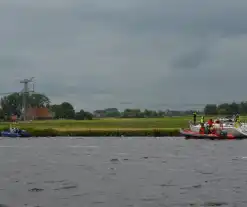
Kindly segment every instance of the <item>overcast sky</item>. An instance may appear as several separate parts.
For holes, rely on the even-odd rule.
[[[180,108],[192,103],[217,103],[247,100],[246,80],[247,74],[247,1],[241,0],[119,0],[0,0],[0,83],[1,93],[21,90],[20,79],[34,76],[36,81],[36,90],[48,95],[54,103],[69,101],[78,109],[94,110],[109,107],[116,107],[120,108],[135,107],[164,109],[169,108]]]

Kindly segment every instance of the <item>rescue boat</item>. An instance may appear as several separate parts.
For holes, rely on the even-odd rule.
[[[229,123],[223,122],[222,124],[222,128],[229,134],[231,134],[236,137],[242,138],[246,138],[247,136],[247,126],[246,124],[242,124],[238,125],[234,123]],[[200,124],[194,125],[193,125],[190,120],[189,124],[190,130],[193,132],[199,133],[199,131],[201,126]],[[206,126],[206,123],[205,124]]]

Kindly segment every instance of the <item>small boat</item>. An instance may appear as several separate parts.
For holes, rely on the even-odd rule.
[[[226,135],[212,134],[201,134],[198,132],[191,131],[190,129],[180,129],[180,134],[184,136],[186,137],[184,138],[190,139],[188,138],[195,139],[237,139],[237,137],[236,137],[231,134],[227,133]]]
[[[31,134],[24,130],[20,130],[16,132],[10,131],[11,130],[7,131],[9,130],[5,131],[2,131],[1,134],[2,137],[10,137],[14,138],[21,137],[31,137]]]
[[[231,123],[223,122],[222,125],[223,129],[229,134],[231,134],[236,137],[242,138],[246,138],[247,136],[247,128],[246,124],[241,123],[241,124],[242,125],[238,126],[237,127],[235,123]],[[200,128],[201,126],[200,124],[194,125],[190,122],[189,121],[189,126],[191,131],[198,133],[199,133]]]

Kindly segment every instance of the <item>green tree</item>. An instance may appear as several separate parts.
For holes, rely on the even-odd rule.
[[[217,108],[218,114],[223,115],[231,115],[232,113],[232,109],[230,104],[226,103],[222,104],[220,104]]]
[[[157,112],[157,116],[160,117],[161,117],[165,116],[165,112],[160,110]]]
[[[235,114],[239,113],[239,104],[238,104],[234,102],[233,103],[229,105],[230,111],[231,114]]]
[[[62,118],[70,119],[74,119],[75,117],[75,111],[73,106],[71,106],[73,105],[67,102],[63,102],[61,105],[62,111],[63,109],[64,117]]]
[[[118,109],[116,108],[108,108],[104,110],[105,112],[106,117],[120,117],[120,113]]]
[[[0,109],[0,120],[2,120],[6,117],[5,116],[3,109]]]
[[[146,109],[143,111],[144,118],[145,117],[150,117],[152,113],[150,110]]]
[[[239,113],[242,114],[247,114],[247,102],[241,102],[239,105]]]
[[[143,112],[143,116],[146,117],[155,117],[159,116],[159,113],[157,111],[153,110],[151,110],[145,109]]]
[[[36,94],[32,94],[28,96],[28,102],[29,106],[34,107],[49,107],[50,101],[50,100],[46,95],[42,94],[34,93]]]
[[[7,96],[5,96],[1,98],[0,103],[2,109],[7,116],[14,114],[20,115],[23,107],[23,97],[21,93],[14,93]],[[46,95],[36,93],[38,94],[35,94],[27,95],[27,107],[44,107],[48,105],[49,105],[50,101],[48,97]]]
[[[55,118],[73,119],[75,118],[75,112],[74,108],[71,103],[65,102],[64,102],[59,105],[55,104],[57,105],[53,105],[51,106],[51,110],[54,114],[55,112]]]
[[[139,118],[144,117],[144,115],[141,111],[140,109],[125,109],[123,113],[123,117],[134,117]]]
[[[207,104],[204,109],[205,116],[206,115],[216,115],[218,113],[217,109],[217,105],[213,104]]]
[[[84,119],[88,120],[92,120],[93,118],[93,114],[89,112],[85,111],[84,114]]]
[[[50,110],[54,113],[54,118],[56,119],[63,118],[63,111],[60,104],[55,104],[50,106]]]
[[[78,120],[84,120],[85,118],[85,111],[84,110],[80,110],[80,111],[75,113],[75,119]]]
[[[1,99],[0,103],[3,111],[6,116],[9,116],[13,114],[19,114],[21,113],[22,105],[22,98],[19,93],[15,93],[11,94],[2,98]]]

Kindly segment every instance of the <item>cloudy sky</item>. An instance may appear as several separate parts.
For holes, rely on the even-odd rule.
[[[130,107],[155,108],[159,109],[189,107],[194,108],[189,104],[216,103],[247,100],[246,84],[247,72],[247,1],[241,0],[99,0],[0,0],[0,65],[1,69],[0,82],[1,93],[21,90],[22,85],[18,82],[24,78],[35,77],[37,91],[47,94],[54,103],[69,101],[78,109],[83,108],[89,110],[111,107],[125,108]]]

